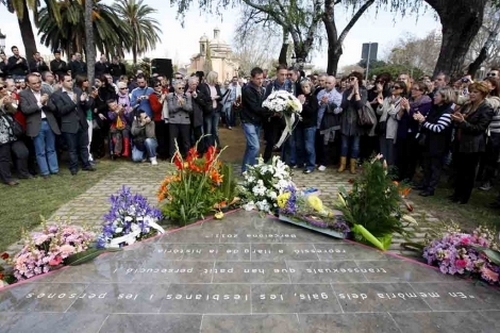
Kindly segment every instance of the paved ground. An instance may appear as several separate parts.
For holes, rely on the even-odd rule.
[[[109,203],[108,199],[111,194],[115,193],[124,185],[131,187],[132,191],[140,193],[148,198],[153,203],[157,203],[156,194],[159,184],[171,168],[170,164],[166,162],[162,162],[155,168],[148,163],[140,164],[127,164],[110,174],[107,178],[102,180],[83,194],[59,208],[48,220],[50,222],[69,219],[73,225],[100,225],[103,216],[109,208]],[[294,172],[293,179],[297,186],[301,188],[316,188],[320,190],[322,199],[328,203],[335,199],[340,187],[349,187],[349,179],[353,177],[347,172],[339,175],[332,167],[323,172],[316,172],[306,175],[298,170]],[[421,207],[415,207],[413,215],[419,223],[418,230],[414,230],[418,240],[425,236],[426,227],[437,220],[428,212],[424,212]],[[399,244],[405,240],[395,237],[391,250],[399,252]],[[20,244],[14,244],[8,250],[12,251],[19,248]]]

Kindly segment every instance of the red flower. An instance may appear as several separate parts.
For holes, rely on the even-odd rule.
[[[4,260],[8,259],[9,258],[9,254],[6,252],[5,252],[1,254],[0,258]]]
[[[460,269],[466,267],[467,263],[465,260],[461,259],[457,260],[455,262],[456,267]]]
[[[210,146],[207,151],[205,155],[206,160],[206,164],[209,165],[213,162],[216,156],[217,152],[215,147],[214,146]]]
[[[49,265],[52,266],[57,266],[62,262],[62,258],[59,256],[49,261]]]
[[[196,148],[194,147],[193,147],[188,151],[188,155],[186,159],[187,162],[190,162],[198,158],[199,156]]]
[[[181,157],[179,152],[176,152],[174,156],[174,163],[178,169],[178,170],[182,170],[184,167],[182,162]]]
[[[461,240],[462,244],[464,245],[468,245],[470,241],[470,239],[466,237],[463,237]]]

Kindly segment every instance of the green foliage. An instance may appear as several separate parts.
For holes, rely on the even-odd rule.
[[[405,225],[401,221],[402,214],[400,209],[401,197],[398,190],[398,186],[392,182],[390,178],[387,174],[383,164],[378,160],[373,163],[366,162],[363,166],[363,171],[360,176],[354,182],[352,192],[347,193],[345,189],[341,189],[341,194],[344,199],[346,204],[337,204],[336,208],[342,211],[347,222],[356,225],[361,225],[375,237],[382,241],[386,242],[386,238],[394,233],[405,235],[409,234],[404,229]]]
[[[85,251],[71,255],[64,260],[64,265],[75,266],[80,265],[84,263],[92,261],[94,259],[100,255],[106,252],[114,252],[122,250],[120,249],[104,249],[90,248]]]
[[[85,8],[83,3],[79,1],[67,1],[65,2],[59,2],[55,4],[60,15],[60,20],[46,7],[39,10],[39,18],[37,26],[41,37],[41,43],[53,49],[61,49],[67,52],[81,52],[85,47],[85,20],[84,18]],[[130,43],[130,27],[115,14],[114,10],[110,7],[101,3],[100,0],[94,0],[94,8],[92,14],[93,21],[94,41],[97,48],[101,53],[108,53],[112,55],[122,54],[121,50],[126,49]]]
[[[230,201],[235,198],[237,193],[236,189],[237,185],[236,179],[234,175],[234,171],[232,166],[227,164],[223,164],[221,168],[221,174],[223,178],[223,182],[220,188],[220,190],[222,197],[225,201]]]
[[[369,65],[368,77],[376,76],[385,73],[389,73],[395,81],[400,73],[405,73],[409,74],[412,78],[418,78],[422,77],[425,73],[421,69],[414,67],[389,63],[382,61],[372,61]],[[358,65],[366,69],[366,62],[360,61]]]

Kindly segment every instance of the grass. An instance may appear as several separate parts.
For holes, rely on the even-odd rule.
[[[48,179],[44,179],[40,177],[30,180],[21,180],[19,186],[11,187],[0,185],[1,190],[0,195],[0,252],[6,250],[8,246],[16,242],[21,238],[22,230],[30,230],[40,224],[40,215],[49,218],[59,207],[83,193],[110,173],[122,165],[122,162],[114,161],[103,159],[96,166],[97,172],[88,172],[80,171],[76,176],[72,176],[67,168],[62,165],[61,176],[52,176]]]
[[[434,196],[425,198],[418,195],[417,190],[411,193],[410,198],[415,204],[416,208],[419,210],[427,211],[435,217],[442,221],[453,221],[461,226],[463,230],[470,231],[480,225],[491,227],[500,231],[500,210],[490,208],[489,204],[495,201],[498,194],[498,189],[492,189],[489,191],[482,191],[478,189],[474,189],[470,200],[468,204],[464,205],[453,203],[446,198],[453,193],[453,189],[445,182],[441,182],[436,191]]]

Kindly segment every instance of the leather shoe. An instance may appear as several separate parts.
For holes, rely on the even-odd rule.
[[[91,165],[89,166],[82,169],[82,170],[86,171],[90,171],[91,172],[96,171],[96,168]]]
[[[72,176],[73,176],[77,175],[78,171],[76,170],[70,170]]]
[[[28,173],[29,174],[20,175],[19,178],[22,179],[32,179],[35,177],[33,176],[32,175]]]
[[[10,186],[15,186],[19,184],[19,182],[13,180],[6,183],[6,184]]]
[[[49,175],[42,175],[42,178],[45,179],[49,179]]]

